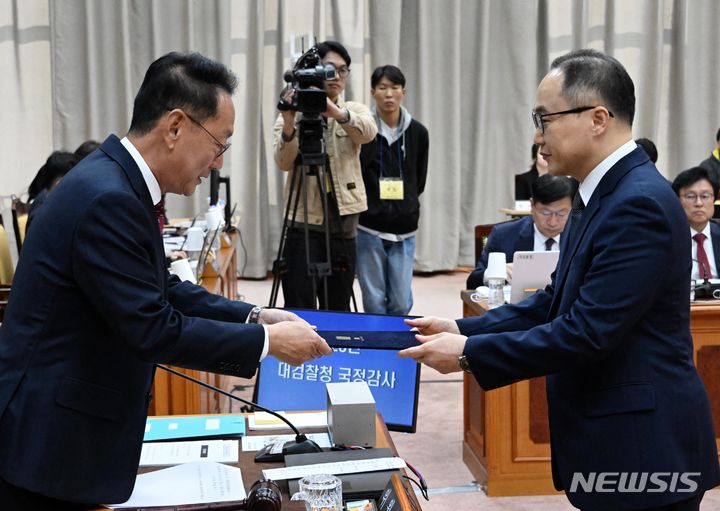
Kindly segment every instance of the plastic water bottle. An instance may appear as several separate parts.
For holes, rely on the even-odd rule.
[[[493,309],[501,306],[505,303],[504,294],[504,289],[505,280],[500,278],[489,278],[488,281],[489,294],[488,295],[488,308]]]

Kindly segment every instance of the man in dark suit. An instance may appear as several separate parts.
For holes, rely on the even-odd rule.
[[[508,274],[511,279],[513,254],[517,251],[530,251],[559,250],[561,234],[564,228],[571,209],[573,188],[571,181],[568,177],[545,174],[532,183],[531,215],[518,220],[501,223],[494,226],[488,239],[476,268],[468,277],[466,285],[469,290],[484,284],[484,274],[487,267],[490,252],[504,252],[508,262]]]
[[[20,259],[0,336],[0,500],[3,511],[23,509],[84,509],[83,503],[123,502],[131,495],[137,469],[156,362],[196,369],[250,378],[266,353],[294,365],[332,351],[306,323],[290,313],[229,301],[167,274],[157,214],[162,192],[190,195],[212,168],[221,168],[234,123],[233,93],[237,80],[227,68],[200,55],[171,53],[158,59],[149,68],[135,101],[131,129],[122,141],[113,135],[68,174],[41,207]]]
[[[420,330],[423,345],[400,352],[445,373],[463,369],[471,373],[486,391],[536,376],[546,375],[551,439],[553,478],[557,489],[564,489],[571,503],[583,510],[698,510],[704,491],[720,483],[717,450],[707,395],[693,362],[693,347],[689,324],[690,243],[686,218],[670,187],[631,137],[635,103],[633,82],[619,61],[594,50],[578,50],[556,59],[538,89],[533,115],[536,139],[553,175],[572,175],[581,183],[563,239],[560,257],[551,285],[518,304],[501,306],[479,317],[454,321],[438,318],[407,320]]]
[[[696,167],[680,172],[671,185],[679,198],[687,217],[690,227],[690,233],[692,250],[691,255],[693,262],[691,276],[694,280],[709,278],[718,278],[720,267],[720,226],[712,221],[714,210],[714,201],[718,194],[718,183],[708,170],[702,167]]]

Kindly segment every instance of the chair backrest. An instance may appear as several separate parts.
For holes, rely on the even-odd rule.
[[[480,260],[484,247],[491,232],[493,228],[496,224],[480,224],[475,226],[474,230],[475,238],[475,260],[476,264]]]
[[[29,209],[28,205],[23,202],[19,199],[15,198],[12,203],[12,212],[13,226],[17,248],[18,256],[20,253],[24,241]]]
[[[8,238],[4,226],[0,225],[0,284],[9,284],[12,282],[14,271],[14,267],[10,251]]]

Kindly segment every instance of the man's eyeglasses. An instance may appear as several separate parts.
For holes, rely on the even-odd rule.
[[[546,113],[540,113],[533,111],[531,114],[534,126],[536,129],[540,130],[541,134],[544,134],[545,128],[544,122],[544,118],[549,116],[573,114],[575,113],[579,113],[590,110],[596,108],[601,105],[597,105],[595,106],[588,106],[578,107],[562,111]],[[614,117],[614,114],[608,110],[609,117]]]
[[[350,72],[350,68],[347,66],[341,66],[335,69],[338,76],[342,78],[346,78],[349,76]]]
[[[538,209],[537,212],[539,215],[547,219],[548,219],[554,216],[559,220],[561,220],[567,217],[569,213],[569,210],[552,211],[544,209]]]
[[[696,194],[694,193],[688,193],[681,196],[682,200],[689,203],[695,203],[699,198],[702,203],[706,203],[711,202],[714,198],[713,194],[709,193]]]
[[[221,149],[216,153],[215,160],[219,157],[230,148],[231,144],[229,141],[225,144],[221,143],[211,132],[204,127],[202,123],[201,123],[195,119],[189,114],[183,110],[183,112],[190,120],[192,122],[197,125],[211,137],[214,141]]]

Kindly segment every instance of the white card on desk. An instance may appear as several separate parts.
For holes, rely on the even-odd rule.
[[[272,443],[280,442],[282,443],[295,440],[295,434],[284,434],[282,435],[269,435],[247,436],[242,437],[242,450],[245,452],[256,451],[260,450],[265,446]],[[305,436],[316,443],[322,448],[330,448],[331,446],[329,435],[328,433],[309,433]]]
[[[290,421],[296,428],[308,428],[327,427],[327,412],[324,411],[320,412],[313,412],[309,413],[303,412],[299,413],[283,412],[277,412]],[[248,416],[248,426],[250,430],[263,430],[286,429],[288,428],[287,424],[278,418],[265,412],[257,412]]]
[[[140,461],[140,466],[152,466],[175,465],[183,463],[200,462],[237,463],[239,458],[239,440],[203,440],[199,441],[143,443]]]

